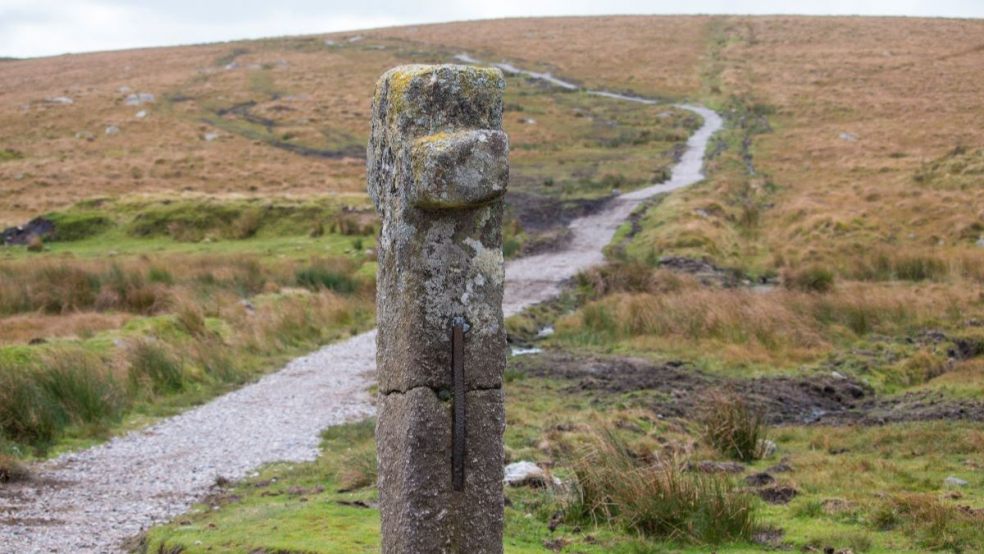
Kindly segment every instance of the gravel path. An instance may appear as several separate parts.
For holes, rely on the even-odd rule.
[[[308,461],[318,456],[319,433],[326,427],[370,416],[374,410],[369,392],[375,361],[375,331],[370,331],[292,361],[283,369],[205,405],[89,449],[59,457],[36,468],[36,479],[28,484],[0,488],[0,553],[67,552],[111,552],[120,550],[122,542],[154,524],[183,513],[213,485],[218,476],[238,480],[262,464],[275,461]],[[581,270],[603,261],[601,250],[638,202],[652,195],[683,187],[701,180],[702,159],[709,137],[723,125],[720,117],[712,111],[698,106],[678,105],[701,115],[705,124],[688,140],[688,148],[669,181],[617,197],[603,211],[571,222],[574,237],[564,249],[507,263],[505,313],[510,314],[556,295],[565,281]],[[528,72],[503,63],[504,72],[545,80],[564,89],[580,88],[550,75]],[[648,103],[655,101],[600,91],[586,91],[621,100]],[[471,58],[460,56],[463,61],[474,62]]]

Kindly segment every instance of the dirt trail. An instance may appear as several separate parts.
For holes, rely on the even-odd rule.
[[[64,455],[35,468],[38,477],[32,482],[0,488],[0,552],[109,552],[121,549],[122,542],[154,524],[180,514],[205,495],[218,476],[237,480],[267,462],[313,460],[317,455],[321,429],[371,415],[374,409],[368,392],[375,363],[375,331],[371,331],[294,360],[283,369],[241,389],[182,414],[84,451]],[[508,263],[505,308],[507,316],[557,294],[565,281],[583,269],[603,261],[602,249],[635,206],[649,196],[687,186],[702,179],[702,158],[710,136],[722,126],[722,120],[715,112],[698,106],[679,105],[704,117],[704,125],[688,141],[687,149],[669,181],[617,197],[601,212],[571,222],[573,239],[561,250]],[[580,87],[545,74],[533,74],[503,64],[503,71],[538,78],[568,90]],[[651,100],[598,91],[587,92],[626,101],[656,103]]]

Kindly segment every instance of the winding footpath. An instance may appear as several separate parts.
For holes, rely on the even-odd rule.
[[[370,416],[375,411],[369,390],[375,365],[375,331],[370,331],[296,359],[279,371],[192,410],[86,450],[61,456],[35,468],[35,480],[26,484],[0,488],[0,553],[82,552],[120,552],[123,542],[149,527],[181,514],[206,494],[219,476],[232,480],[243,478],[260,465],[275,461],[306,462],[318,456],[319,434],[324,428]],[[602,248],[610,242],[617,228],[643,199],[702,181],[702,158],[710,137],[723,125],[717,113],[699,106],[682,104],[676,106],[699,114],[705,123],[688,141],[687,148],[668,181],[616,197],[602,211],[571,222],[572,237],[564,249],[508,262],[504,309],[507,316],[557,295],[566,281],[580,271],[603,261]],[[566,90],[581,90],[579,86],[546,74],[522,70],[508,64],[494,64],[507,73],[542,80]],[[618,100],[653,104],[657,101],[598,90],[583,91]],[[459,55],[460,62],[478,63],[467,55]]]

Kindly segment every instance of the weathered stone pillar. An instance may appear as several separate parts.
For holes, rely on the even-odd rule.
[[[379,385],[377,440],[383,553],[407,554],[454,553],[501,553],[503,524],[503,446],[504,418],[502,384],[506,350],[502,305],[504,275],[501,232],[504,195],[508,179],[508,139],[501,129],[504,78],[498,69],[452,65],[413,65],[391,69],[378,80],[373,100],[371,136],[367,151],[368,189],[383,219],[378,255],[377,304],[378,334],[377,368]]]

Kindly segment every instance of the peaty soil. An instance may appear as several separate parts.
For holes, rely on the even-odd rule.
[[[622,394],[644,392],[636,398],[663,417],[695,418],[711,392],[722,391],[740,395],[764,412],[769,424],[853,424],[872,425],[910,421],[947,420],[984,421],[984,402],[948,399],[937,393],[922,392],[879,398],[869,386],[852,378],[820,373],[798,376],[786,376],[734,379],[709,374],[683,362],[656,363],[632,358],[574,354],[551,350],[538,355],[518,357],[511,360],[511,369],[527,376],[567,381],[569,392],[585,394],[600,403]]]

